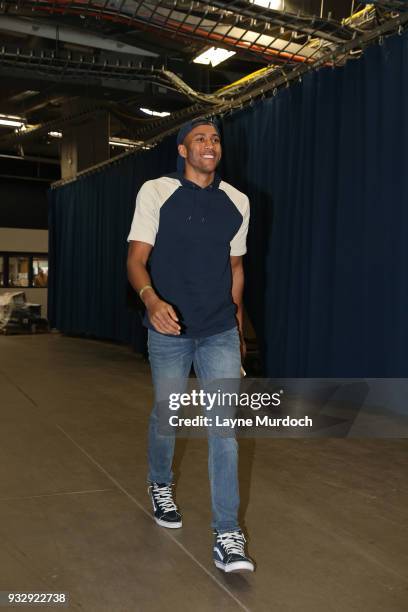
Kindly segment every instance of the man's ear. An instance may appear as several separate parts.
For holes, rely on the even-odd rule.
[[[185,159],[186,159],[187,155],[187,150],[184,144],[179,144],[178,147],[178,151],[179,155]]]

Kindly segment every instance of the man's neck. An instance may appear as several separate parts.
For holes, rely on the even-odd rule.
[[[200,173],[191,168],[186,166],[184,173],[185,178],[190,181],[196,184],[202,188],[206,187],[213,183],[215,176],[215,172],[210,174],[206,173]]]

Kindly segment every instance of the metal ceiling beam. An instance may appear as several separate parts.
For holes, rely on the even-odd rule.
[[[59,167],[60,163],[59,159],[45,157],[37,156],[26,155],[22,156],[7,154],[0,154],[0,158],[5,159],[10,159],[18,161],[32,162],[36,162],[46,164],[57,165]]]
[[[52,184],[55,179],[53,178],[44,178],[27,176],[15,175],[4,174],[0,174],[0,178],[10,179],[17,180],[25,180],[33,182],[46,182],[44,183]]]
[[[50,39],[56,42],[60,41],[78,45],[84,47],[88,47],[100,49],[117,53],[122,53],[153,58],[157,58],[158,54],[146,50],[104,37],[95,34],[90,32],[58,25],[45,24],[40,21],[18,17],[3,16],[0,16],[0,30],[7,32],[15,32],[24,34],[28,36],[36,36],[42,38]]]
[[[47,83],[51,82],[56,84],[56,72],[46,72],[45,68],[39,70],[30,63],[25,64],[14,62],[9,60],[7,64],[1,62],[1,48],[0,50],[0,77],[7,78],[43,81]],[[95,73],[87,76],[87,92],[92,92],[93,88],[117,90],[134,94],[144,94],[145,91],[144,82],[140,80],[135,80],[104,77],[103,74],[99,75]],[[83,84],[78,77],[75,78],[61,73],[58,76],[58,84],[73,87],[75,90],[75,95],[81,95],[81,90],[83,93]],[[71,95],[68,91],[67,96]]]

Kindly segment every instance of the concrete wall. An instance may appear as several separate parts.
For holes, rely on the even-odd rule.
[[[0,252],[39,253],[48,254],[48,230],[5,228],[0,228]],[[27,301],[34,303],[41,304],[41,310],[42,316],[47,316],[47,288],[21,288],[25,293]],[[0,288],[0,294],[20,290],[20,288]]]
[[[40,229],[26,229],[8,228],[0,227],[0,251],[22,252],[33,253],[48,253],[48,230]]]

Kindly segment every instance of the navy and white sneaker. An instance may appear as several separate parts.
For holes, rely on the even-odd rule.
[[[178,528],[182,527],[182,519],[177,507],[173,499],[172,490],[173,485],[169,484],[152,482],[148,488],[148,492],[152,501],[155,521],[158,525],[169,528]]]
[[[217,568],[227,573],[233,572],[254,571],[254,563],[245,555],[245,545],[246,541],[244,535],[239,529],[235,531],[221,533],[215,532],[215,541],[213,549],[213,559]]]

